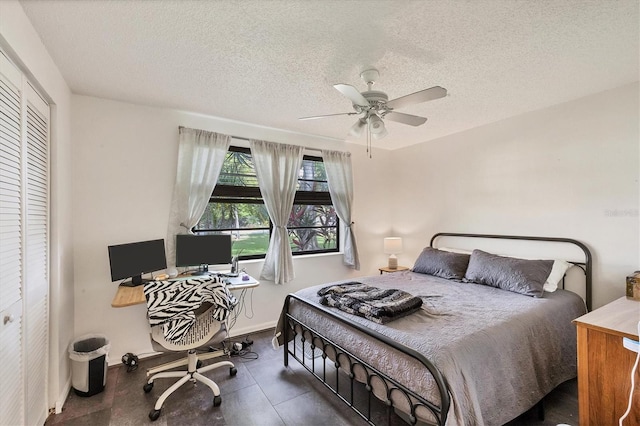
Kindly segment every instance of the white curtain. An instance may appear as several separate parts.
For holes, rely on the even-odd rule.
[[[293,206],[299,170],[301,166],[303,147],[256,140],[250,140],[250,146],[261,193],[264,199],[266,208],[274,227],[270,240],[262,271],[261,278],[280,284],[291,281],[294,276],[292,255],[286,226]]]
[[[196,225],[204,212],[216,183],[224,161],[231,140],[231,136],[206,131],[179,127],[179,148],[176,180],[173,193],[166,240],[167,264],[170,273],[175,271],[175,235],[191,233],[191,228]]]
[[[337,214],[339,218],[345,226],[344,251],[343,264],[359,271],[360,265],[355,234],[353,229],[354,225],[352,220],[353,184],[351,158],[351,154],[346,152],[322,150],[322,155],[327,177],[330,195]]]

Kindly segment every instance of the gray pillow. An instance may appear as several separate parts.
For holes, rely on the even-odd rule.
[[[541,297],[543,293],[543,286],[552,269],[553,260],[530,260],[494,255],[477,249],[472,252],[464,279],[465,281],[483,284],[530,296]]]
[[[469,255],[438,250],[427,246],[418,257],[412,270],[414,272],[432,275],[447,279],[460,280],[464,278],[470,256]]]

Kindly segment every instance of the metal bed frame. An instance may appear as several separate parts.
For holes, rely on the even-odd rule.
[[[455,233],[440,232],[433,235],[430,241],[430,247],[432,247],[435,240],[439,237],[450,237],[473,238],[492,239],[515,240],[553,242],[571,244],[580,248],[583,252],[585,258],[585,262],[569,262],[583,270],[585,277],[585,301],[588,312],[592,310],[592,256],[588,247],[583,243],[574,239],[559,237],[546,237],[524,236],[499,235],[489,234],[477,234]],[[563,279],[563,288],[564,286],[564,277]]]
[[[289,294],[285,300],[283,312],[284,318],[284,365],[288,366],[290,355],[295,359],[328,389],[371,425],[375,425],[371,405],[374,381],[383,385],[386,393],[386,399],[382,401],[387,407],[387,424],[391,423],[392,410],[399,407],[396,401],[406,401],[409,408],[406,420],[415,425],[418,420],[416,410],[427,410],[434,418],[438,426],[445,425],[451,401],[448,383],[437,367],[421,354],[375,331],[356,323],[337,313],[321,306],[314,305],[294,294]],[[376,339],[421,363],[432,377],[438,389],[439,401],[429,401],[353,354],[346,349],[291,315],[290,310],[292,301],[302,304],[371,337]],[[582,269],[585,275],[586,301],[587,310],[591,310],[592,264],[592,256],[587,246],[576,240],[567,238],[455,233],[442,232],[434,234],[430,241],[430,248],[438,237],[482,238],[567,243],[578,247],[584,252],[585,262],[570,262]],[[357,376],[365,377],[363,385],[367,393],[366,402],[357,401],[354,391],[358,383]],[[537,406],[540,419],[545,418],[541,400]],[[347,390],[342,392],[340,369],[344,372],[341,380],[346,382]],[[316,361],[315,350],[321,351],[321,360]],[[327,371],[327,365],[331,361],[336,370]],[[311,359],[307,361],[307,344],[312,353]],[[297,338],[301,343],[301,349],[295,343]]]

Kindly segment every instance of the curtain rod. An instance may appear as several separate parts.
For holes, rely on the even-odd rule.
[[[249,142],[251,140],[247,138],[230,135],[231,138],[234,139],[245,141]],[[302,147],[306,150],[319,152],[323,151],[321,149],[305,147],[304,146]]]
[[[232,135],[228,135],[233,139],[235,139],[249,142],[250,140],[250,139],[243,137],[236,136]],[[321,149],[305,147],[303,146],[304,149],[307,150],[319,152],[323,151]],[[181,126],[179,126],[179,129],[185,128],[187,127]]]
[[[248,138],[240,137],[231,135],[230,137],[233,139],[245,141],[250,141],[250,139]],[[306,150],[321,152],[321,149],[312,148],[306,147],[302,147]]]

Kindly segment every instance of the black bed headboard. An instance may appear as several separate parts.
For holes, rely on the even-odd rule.
[[[585,301],[588,311],[591,311],[592,305],[592,256],[590,251],[586,245],[579,241],[573,239],[558,237],[544,237],[524,236],[504,235],[482,234],[452,233],[444,232],[440,232],[433,235],[430,241],[430,247],[432,247],[435,240],[439,237],[483,238],[488,239],[517,240],[521,240],[564,243],[574,245],[580,248],[584,252],[585,262],[570,262],[575,265],[582,266],[585,274]]]

